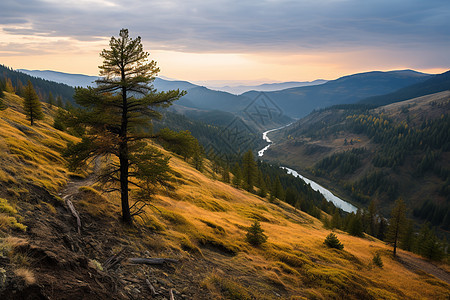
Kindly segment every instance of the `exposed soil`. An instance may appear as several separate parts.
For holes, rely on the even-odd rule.
[[[421,271],[429,274],[434,276],[439,279],[449,284],[450,284],[450,273],[436,265],[431,262],[425,260],[421,258],[413,256],[413,254],[405,255],[400,253],[398,256],[398,261],[406,267],[411,270],[415,272]]]
[[[0,299],[150,299],[169,299],[171,289],[175,299],[208,299],[212,297],[202,283],[206,276],[214,273],[216,269],[227,269],[226,276],[233,276],[233,270],[227,267],[234,256],[214,245],[207,244],[202,249],[202,256],[192,256],[186,252],[181,257],[179,252],[167,252],[168,250],[156,249],[152,243],[145,244],[150,239],[158,240],[161,236],[141,227],[128,227],[120,223],[120,216],[103,216],[95,218],[83,210],[77,203],[79,187],[90,185],[94,179],[90,177],[84,179],[72,179],[60,194],[61,197],[70,197],[79,212],[82,224],[81,235],[77,232],[75,219],[68,210],[63,202],[42,189],[34,186],[31,201],[22,205],[22,215],[26,216],[24,223],[29,229],[20,236],[27,239],[28,243],[16,250],[25,254],[31,259],[30,268],[36,276],[36,284],[26,285],[19,277],[15,277],[12,271],[8,271],[8,281],[0,291]],[[126,259],[131,257],[164,257],[177,259],[179,263],[167,263],[155,266],[129,264]],[[119,263],[107,270],[102,270],[94,264],[105,266],[106,261],[119,252]],[[44,201],[56,208],[56,214],[45,210]],[[287,292],[276,290],[273,295],[282,295]],[[154,288],[156,294],[153,294],[148,283]],[[9,262],[5,261],[2,265],[7,267]]]

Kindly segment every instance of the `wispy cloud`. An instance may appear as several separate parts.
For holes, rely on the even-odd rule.
[[[0,7],[0,19],[4,30],[16,34],[30,34],[69,37],[83,41],[102,36],[115,34],[122,27],[126,27],[140,35],[159,49],[168,48],[187,51],[261,51],[287,49],[294,50],[315,49],[323,47],[347,48],[362,45],[368,46],[406,45],[430,43],[447,46],[450,41],[450,5],[449,1],[435,0],[362,1],[358,0],[326,1],[233,1],[182,1],[140,1],[136,0],[126,1],[52,1],[32,0],[22,1],[2,0]],[[24,24],[30,24],[29,28],[20,28]]]
[[[405,53],[404,57],[409,57],[431,68],[450,64],[450,55],[433,55],[437,53],[447,53],[450,48],[450,2],[446,0],[321,0],[210,0],[7,0],[1,0],[0,5],[0,33],[12,38],[13,42],[0,41],[0,52],[20,53],[17,43],[22,42],[25,50],[33,51],[41,47],[44,51],[52,51],[54,40],[48,41],[44,39],[24,42],[27,37],[45,37],[64,41],[70,44],[103,42],[122,28],[129,28],[132,36],[140,35],[149,50],[165,50],[194,53],[232,53],[236,54],[267,53],[306,54],[339,53],[370,50],[373,54],[377,50],[396,54]]]

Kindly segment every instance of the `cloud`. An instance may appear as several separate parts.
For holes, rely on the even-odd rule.
[[[36,36],[67,39],[82,42],[96,42],[117,34],[121,28],[129,28],[131,36],[141,35],[146,47],[152,50],[167,50],[197,53],[305,53],[342,52],[369,49],[389,49],[398,53],[407,52],[413,49],[415,54],[421,52],[425,57],[428,51],[446,53],[450,47],[450,2],[446,0],[364,0],[301,0],[210,0],[97,0],[2,0],[0,4],[0,29],[12,36]],[[2,44],[0,50],[7,51],[10,46]],[[442,63],[450,64],[450,58],[446,58]],[[432,60],[434,65],[439,63],[436,59]]]

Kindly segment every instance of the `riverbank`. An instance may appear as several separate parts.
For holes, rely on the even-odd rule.
[[[307,178],[302,175],[295,170],[283,166],[279,166],[284,169],[286,169],[288,173],[295,177],[299,177],[300,178],[310,185],[312,189],[319,192],[324,196],[327,201],[332,202],[336,206],[349,213],[357,211],[357,207],[346,201],[340,198],[335,195],[329,190],[314,181]],[[273,143],[268,136],[268,133],[283,129],[291,125],[291,123],[284,126],[263,132],[262,139],[269,143],[269,144],[262,149],[258,151],[258,156],[263,158],[264,153]]]

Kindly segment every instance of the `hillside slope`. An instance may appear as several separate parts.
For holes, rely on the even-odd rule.
[[[0,141],[2,157],[0,184],[8,189],[1,189],[0,224],[0,297],[6,299],[42,298],[63,299],[148,299],[154,290],[153,299],[168,299],[171,292],[175,299],[323,299],[334,298],[357,299],[447,299],[450,293],[447,265],[435,266],[409,253],[400,251],[401,260],[393,260],[388,246],[372,238],[356,238],[339,231],[335,232],[345,246],[344,250],[330,249],[322,244],[329,231],[324,229],[321,222],[282,203],[273,203],[213,179],[209,166],[203,173],[198,172],[182,159],[169,153],[176,189],[172,191],[161,190],[133,228],[125,227],[119,222],[119,200],[116,194],[102,194],[93,183],[93,175],[69,178],[63,159],[52,147],[61,149],[67,141],[77,139],[52,128],[51,112],[47,111],[47,118],[34,127],[28,126],[21,111],[21,98],[6,93],[6,103],[9,108],[0,112]],[[260,247],[254,247],[245,242],[246,230],[255,220],[259,220],[269,240]],[[175,261],[153,266],[131,264],[131,257],[155,257],[175,259]],[[62,198],[72,200],[80,215],[82,227],[81,234],[77,233],[75,220],[67,210]],[[381,254],[384,268],[376,267],[371,261],[376,252]]]
[[[431,94],[436,93],[443,91],[450,90],[450,70],[441,74],[435,75],[428,79],[422,82],[417,83],[411,86],[405,87],[387,95],[376,96],[367,98],[360,101],[360,103],[364,103],[376,106],[387,105],[391,103],[398,102]]]
[[[378,72],[370,72],[350,75],[339,78],[320,85],[287,89],[280,91],[268,92],[265,94],[280,107],[283,112],[291,117],[300,118],[306,116],[311,112],[315,110],[338,104],[346,104],[355,103],[365,98],[372,96],[381,95],[392,92],[406,86],[426,80],[430,75],[408,70],[402,71]],[[256,96],[255,92],[249,92],[242,95],[252,99]]]
[[[277,143],[265,153],[267,159],[280,161],[307,173],[329,186],[333,186],[343,196],[366,205],[373,199],[379,200],[383,214],[387,216],[395,199],[400,196],[408,203],[411,210],[420,210],[422,205],[428,201],[437,207],[432,211],[440,211],[436,215],[424,218],[437,226],[442,225],[446,230],[449,226],[444,219],[448,211],[448,180],[450,165],[449,155],[448,116],[450,109],[450,90],[368,110],[363,106],[339,106],[314,113],[282,131],[275,133],[271,136]]]

